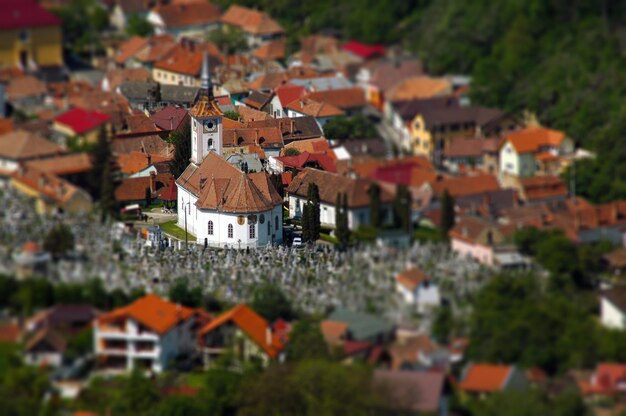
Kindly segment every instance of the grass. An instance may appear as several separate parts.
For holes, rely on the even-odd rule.
[[[174,220],[159,224],[159,225],[164,232],[169,235],[180,240],[185,240],[185,230],[181,228],[177,225],[176,220]],[[191,233],[187,232],[188,237],[188,241],[196,241],[196,237]]]
[[[336,238],[324,233],[320,233],[320,239],[324,241],[326,241],[332,243],[336,245],[339,244],[339,240]]]
[[[420,241],[429,241],[438,242],[442,241],[441,233],[438,229],[422,227],[418,227],[420,228],[415,229],[413,233],[413,239]]]
[[[196,388],[200,388],[204,387],[206,374],[201,372],[192,372],[185,375],[185,382],[189,387]]]

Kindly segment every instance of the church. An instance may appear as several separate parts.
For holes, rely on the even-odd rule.
[[[282,242],[283,235],[282,210],[282,200],[265,172],[246,173],[227,162],[222,153],[223,143],[222,113],[215,100],[208,65],[208,56],[205,54],[202,71],[202,85],[198,98],[190,111],[191,119],[191,163],[176,181],[178,196],[178,226],[196,236],[198,244],[222,248],[227,247],[240,249],[261,247]]]

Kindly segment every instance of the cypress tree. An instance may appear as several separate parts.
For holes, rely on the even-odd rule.
[[[188,121],[181,130],[170,134],[169,141],[175,146],[174,157],[170,164],[170,168],[174,177],[178,178],[184,171],[190,163],[191,153],[191,129],[190,124]]]
[[[101,187],[104,182],[103,178],[104,176],[105,166],[109,165],[112,159],[112,155],[109,142],[105,128],[101,126],[97,141],[91,152],[92,168],[88,176],[88,184],[90,192],[93,198],[98,199],[101,197]]]
[[[310,204],[309,220],[310,234],[310,241],[317,241],[320,236],[321,227],[320,218],[320,206],[319,187],[314,183],[310,183],[308,190],[308,204]]]
[[[310,205],[308,201],[304,203],[301,221],[302,227],[302,236],[304,241],[306,242],[310,241],[311,232],[310,227],[310,215],[311,217],[310,210]]]
[[[104,223],[107,217],[115,217],[116,215],[117,202],[115,196],[115,192],[111,168],[111,164],[109,163],[104,166],[102,174],[102,183],[100,189],[101,189],[100,202],[101,219]]]
[[[150,187],[146,187],[145,192],[145,199],[146,207],[149,207],[152,203],[152,196],[151,192]]]
[[[395,225],[400,228],[406,232],[411,232],[411,196],[409,191],[407,187],[403,185],[399,185],[397,188],[394,203]]]
[[[381,194],[381,190],[380,186],[376,183],[372,183],[368,191],[370,199],[370,225],[376,228],[380,227],[381,219],[381,207],[380,209],[381,202],[380,198]]]
[[[455,221],[455,213],[454,208],[455,202],[453,197],[449,193],[448,189],[445,189],[442,195],[441,200],[440,215],[441,213],[441,226],[440,230],[442,239],[446,240],[448,237],[448,232],[454,227]]]

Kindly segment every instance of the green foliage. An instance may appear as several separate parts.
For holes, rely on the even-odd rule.
[[[74,51],[83,54],[93,51],[98,52],[103,50],[102,41],[102,33],[108,26],[108,15],[106,10],[97,0],[72,0],[69,6],[53,11],[63,22],[63,33],[66,44],[71,46]]]
[[[69,339],[64,355],[64,359],[72,360],[82,356],[91,352],[93,352],[94,347],[93,334],[93,330],[89,328],[82,331]]]
[[[224,113],[223,116],[227,118],[235,121],[239,121],[241,119],[241,115],[236,111],[228,111]]]
[[[289,147],[290,148],[286,148],[283,154],[285,156],[297,156],[301,153],[300,152],[297,148]]]
[[[126,34],[129,36],[137,36],[146,37],[152,35],[154,31],[153,27],[148,21],[137,14],[134,13],[128,16],[126,28]]]
[[[171,133],[169,139],[170,143],[174,144],[175,149],[174,158],[170,163],[170,168],[173,175],[177,178],[180,176],[190,163],[191,153],[191,130],[189,122],[185,122],[187,123],[178,131]]]
[[[308,189],[306,205],[304,205],[302,218],[303,236],[305,242],[314,242],[318,240],[320,236],[321,225],[320,222],[320,204],[319,189],[317,185],[313,183],[310,183]]]
[[[453,312],[450,306],[444,304],[439,307],[435,316],[432,328],[432,334],[438,342],[444,344],[448,342],[452,333],[454,329],[454,317]]]
[[[160,396],[153,382],[147,378],[142,374],[142,370],[136,369],[131,372],[129,377],[125,380],[124,393],[112,406],[113,414],[150,414],[145,411],[151,408]]]
[[[411,204],[412,200],[411,195],[408,189],[405,185],[399,185],[396,191],[396,195],[393,202],[394,216],[394,220],[395,226],[400,228],[406,232],[410,232],[412,227],[411,216]]]
[[[293,361],[298,361],[312,359],[324,359],[329,357],[328,348],[320,329],[320,322],[307,319],[300,319],[294,326],[290,334],[290,340],[288,348],[288,360]]]
[[[281,197],[284,197],[285,192],[285,188],[282,179],[282,175],[280,174],[276,174],[272,173],[270,176],[270,181],[274,186],[275,189]]]
[[[414,240],[421,241],[432,241],[436,242],[441,241],[441,237],[442,233],[436,229],[423,227],[419,227],[413,230],[413,236]]]
[[[340,243],[343,248],[347,247],[350,239],[350,232],[348,220],[347,195],[338,193],[336,202],[335,211],[335,234]]]
[[[184,278],[179,278],[174,281],[169,290],[169,297],[170,301],[181,304],[185,306],[194,308],[202,306],[203,302],[203,297],[202,288],[197,286],[190,288],[188,279]]]
[[[44,238],[43,246],[44,250],[51,254],[56,259],[64,256],[74,249],[74,236],[69,226],[63,223],[58,223],[51,228]]]
[[[579,393],[574,391],[566,391],[554,397],[550,397],[540,390],[531,389],[526,391],[513,391],[501,392],[490,395],[483,400],[473,399],[468,406],[471,415],[492,416],[505,414],[515,416],[547,415],[562,416],[584,416],[590,414]]]
[[[373,122],[363,115],[357,115],[352,117],[336,117],[324,125],[324,133],[327,139],[332,140],[361,139],[378,137],[378,134]]]
[[[260,286],[254,291],[250,305],[252,309],[269,321],[272,322],[279,318],[282,318],[286,320],[290,320],[296,315],[289,300],[278,286],[268,283],[267,283]]]
[[[447,240],[449,231],[454,227],[455,223],[455,203],[454,199],[450,194],[446,188],[442,194],[441,201],[441,237],[443,240]]]
[[[99,201],[102,221],[108,217],[113,217],[117,214],[116,210],[117,204],[115,197],[114,178],[112,166],[113,161],[113,157],[108,136],[104,127],[99,130],[98,140],[91,150],[92,168],[88,175],[88,182],[91,195]]]
[[[0,407],[3,415],[9,415],[22,416],[44,414],[53,410],[43,401],[44,397],[49,387],[48,377],[46,373],[37,368],[27,367],[19,365],[15,365],[0,377]]]
[[[378,235],[378,229],[372,226],[365,225],[361,225],[351,234],[355,241],[368,242],[374,242]]]
[[[229,55],[246,50],[248,45],[244,33],[238,28],[230,27],[223,30],[215,30],[210,33],[208,37],[208,40],[216,45],[221,52]]]

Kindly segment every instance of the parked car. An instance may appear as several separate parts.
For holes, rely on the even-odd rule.
[[[292,242],[292,247],[301,247],[302,245],[302,238],[300,237],[294,237],[294,238]]]

